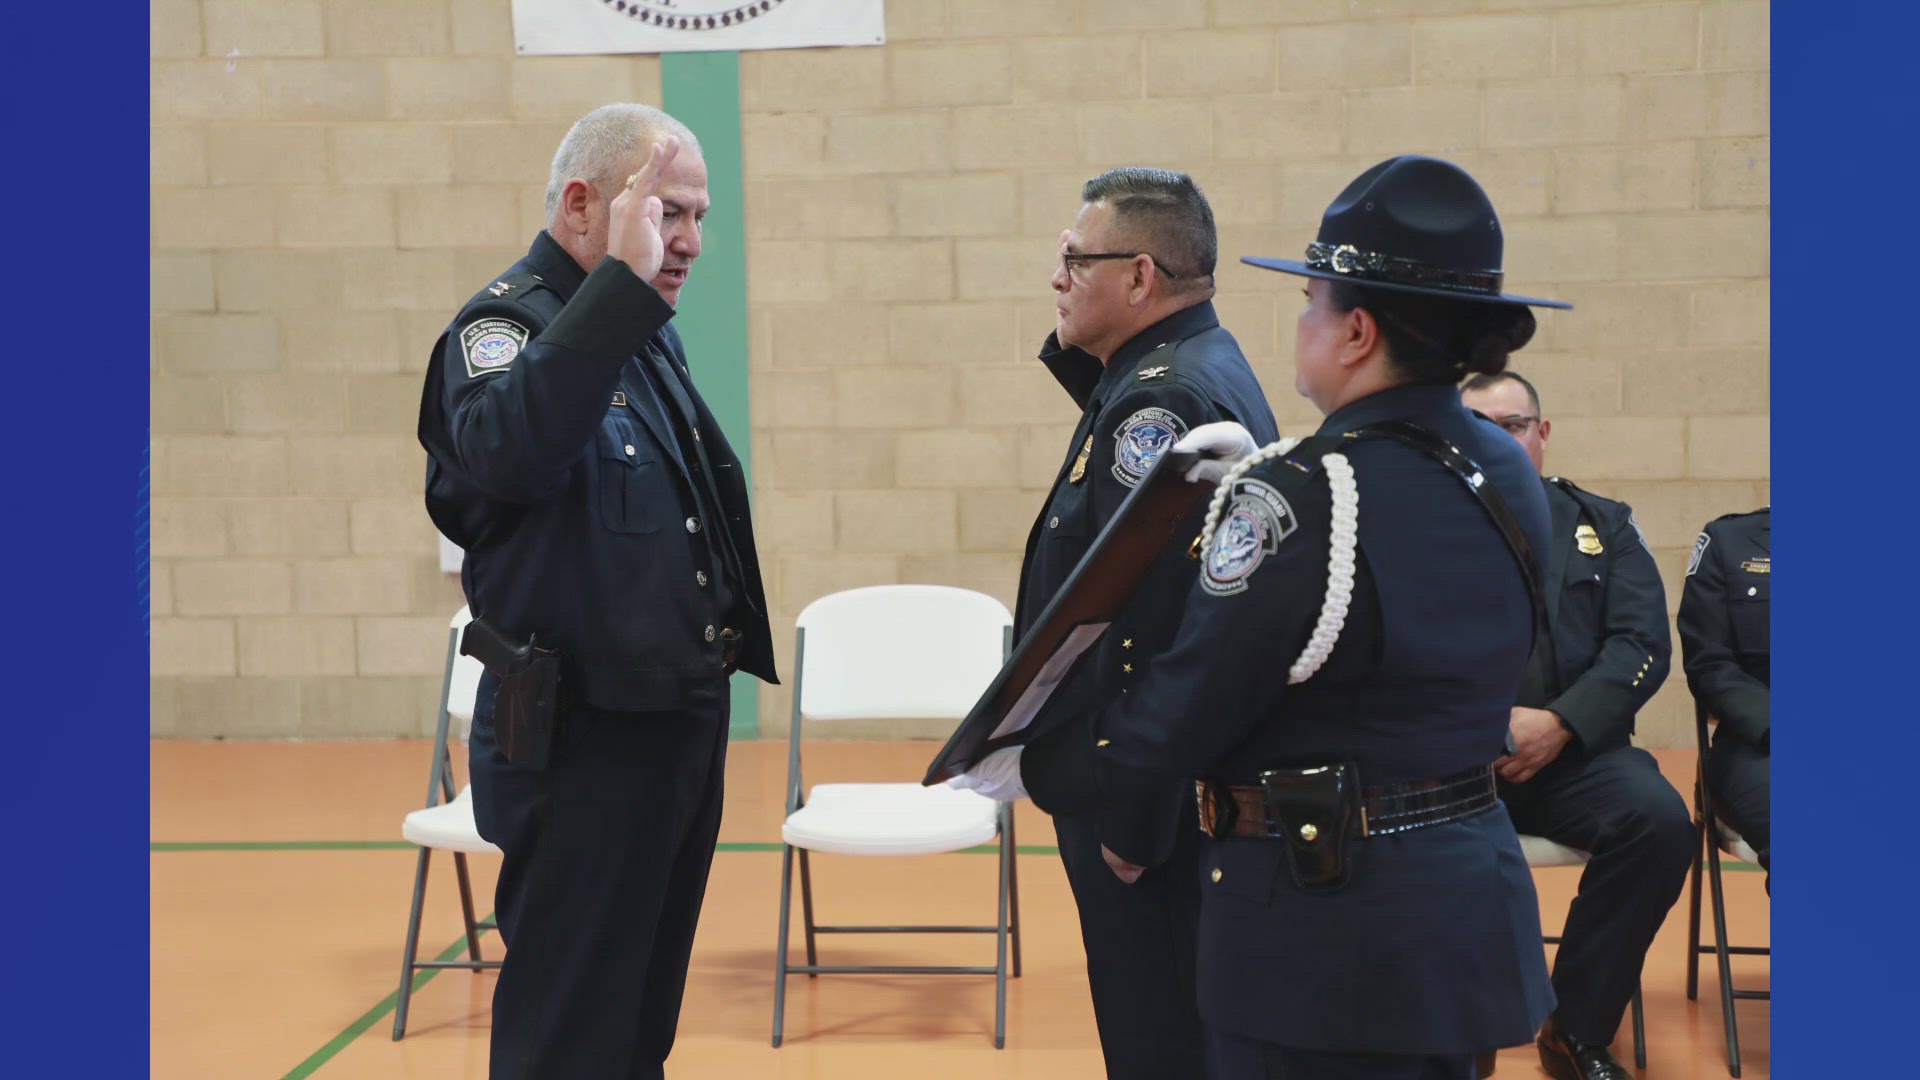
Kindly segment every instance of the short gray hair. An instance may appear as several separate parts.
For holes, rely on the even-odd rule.
[[[581,178],[604,190],[625,179],[623,171],[644,160],[644,148],[651,141],[667,136],[678,137],[683,151],[699,152],[699,143],[688,126],[656,107],[635,103],[617,103],[599,107],[577,121],[565,135],[553,159],[545,199],[545,209],[550,220],[558,206],[562,191],[570,179]]]

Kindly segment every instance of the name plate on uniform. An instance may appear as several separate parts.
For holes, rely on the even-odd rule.
[[[1126,606],[1144,576],[1171,544],[1183,551],[1198,537],[1180,531],[1205,505],[1217,485],[1184,480],[1188,470],[1205,456],[1197,452],[1168,450],[1122,504],[965,719],[935,757],[922,783],[932,786],[966,771],[989,753],[1007,746],[1022,745],[1053,726],[1046,707],[1053,693]]]

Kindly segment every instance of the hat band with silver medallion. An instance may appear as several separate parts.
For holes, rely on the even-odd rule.
[[[1317,241],[1309,244],[1304,262],[1309,269],[1367,280],[1404,285],[1443,288],[1495,296],[1500,296],[1504,273],[1500,270],[1474,271],[1437,266],[1412,259],[1361,250],[1349,244],[1329,244]]]

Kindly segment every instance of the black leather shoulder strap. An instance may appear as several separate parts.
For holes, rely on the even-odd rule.
[[[1375,424],[1344,434],[1343,438],[1386,437],[1424,453],[1458,476],[1488,514],[1502,535],[1522,572],[1533,608],[1536,632],[1543,632],[1548,624],[1542,590],[1542,568],[1528,538],[1505,500],[1487,480],[1485,472],[1460,449],[1429,430],[1402,419]]]

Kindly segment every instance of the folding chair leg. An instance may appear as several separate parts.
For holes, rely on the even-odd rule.
[[[1635,1050],[1635,1059],[1636,1067],[1643,1071],[1647,1069],[1647,1054],[1645,1032],[1643,989],[1638,983],[1631,1004],[1631,1012]]]
[[[419,851],[407,932],[403,953],[403,963],[397,995],[397,1004],[392,1039],[397,1042],[403,1038],[410,1004],[410,995],[417,956],[418,942],[431,849],[422,846]]]
[[[1005,1047],[1006,991],[1008,972],[1008,951],[1011,879],[1013,848],[1007,839],[1007,821],[1011,813],[1011,804],[1002,804],[1002,828],[998,890],[998,901],[996,977],[996,1015],[994,1045],[997,1050]]]
[[[1719,975],[1722,1007],[1730,1076],[1738,1079],[1741,1075],[1741,1063],[1728,946],[1721,865],[1717,850],[1712,850],[1707,856]],[[1710,837],[1714,820],[1708,815],[1707,822]]]
[[[478,946],[480,932],[477,926],[473,907],[471,886],[465,854],[457,851],[453,853],[467,937],[469,957],[477,965],[482,959]],[[477,966],[471,970],[477,971],[482,970]]]
[[[1707,837],[1703,817],[1699,830],[1699,836],[1693,852],[1690,887],[1690,907],[1687,973],[1687,996],[1689,1000],[1697,1000],[1700,950],[1702,873],[1704,856],[1703,849],[1710,854],[1712,850],[1711,841]]]
[[[777,1049],[782,1045],[785,996],[787,980],[792,875],[794,848],[789,845],[783,845],[783,866],[776,960],[776,980],[772,1040],[772,1046]]]
[[[1003,844],[1014,853],[1009,861],[1008,876],[1008,889],[1010,901],[1010,933],[1012,948],[1012,976],[1018,978],[1022,973],[1022,956],[1020,942],[1020,928],[1017,877],[1017,844],[1014,831],[1014,813],[1012,804],[1007,804],[1003,826]]]
[[[803,848],[798,851],[802,884],[803,924],[808,967],[817,966],[815,924],[811,891],[809,850]],[[817,979],[817,973],[809,973],[809,979]]]

